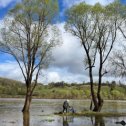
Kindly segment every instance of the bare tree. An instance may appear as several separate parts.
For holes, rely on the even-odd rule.
[[[23,75],[25,81],[26,87],[26,95],[25,102],[24,106],[22,110],[24,112],[29,111],[31,101],[33,92],[37,84],[38,79],[40,72],[49,62],[50,53],[53,47],[57,46],[58,37],[56,36],[58,33],[55,27],[51,25],[53,17],[54,17],[57,10],[57,1],[55,0],[48,0],[50,1],[44,0],[22,0],[24,1],[19,4],[18,4],[10,11],[9,15],[6,19],[5,21],[5,25],[3,29],[1,29],[1,33],[2,39],[0,42],[0,51],[6,53],[7,53],[13,56],[17,62]],[[34,79],[34,83],[32,83],[33,81]],[[53,30],[53,32],[50,31]]]

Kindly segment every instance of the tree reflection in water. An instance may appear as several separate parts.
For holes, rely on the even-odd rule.
[[[93,117],[91,117],[92,126],[105,126],[105,123],[103,117],[97,116]],[[30,126],[30,113],[28,112],[24,112],[23,115],[23,126]],[[74,117],[70,116],[63,116],[63,126],[69,126],[69,123],[73,123],[74,121],[73,122]],[[84,116],[83,118],[85,118]]]
[[[23,112],[23,126],[30,126],[30,113],[28,112]]]
[[[96,117],[91,117],[92,126],[105,126],[105,123],[103,117],[99,116],[94,116]],[[72,122],[73,124],[73,118],[75,117],[67,116],[63,116],[63,126],[69,126],[69,123],[67,122]]]
[[[69,124],[70,122],[73,122],[73,119],[74,117],[71,116],[63,116],[63,126],[69,126]],[[68,123],[69,122],[69,123]]]
[[[95,116],[95,121],[93,126],[105,126],[105,124],[104,120],[102,116]]]
[[[69,126],[67,116],[63,116],[63,126]]]

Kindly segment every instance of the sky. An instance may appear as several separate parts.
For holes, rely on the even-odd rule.
[[[47,69],[43,70],[42,74],[39,78],[39,81],[46,84],[51,82],[55,82],[64,81],[70,83],[76,82],[77,83],[87,82],[89,81],[88,72],[85,68],[83,63],[84,57],[84,51],[80,44],[78,39],[74,37],[69,33],[68,33],[64,30],[65,18],[64,14],[65,10],[69,8],[73,5],[77,4],[84,1],[89,4],[93,4],[92,5],[98,2],[104,5],[108,4],[114,1],[115,0],[59,0],[59,20],[57,24],[57,26],[60,30],[62,37],[63,44],[59,47],[56,47],[54,51],[53,49],[52,55],[54,60],[51,63],[49,67]],[[4,77],[13,79],[15,80],[24,81],[24,79],[19,68],[18,64],[14,60],[12,56],[5,54],[0,53],[0,77]],[[7,15],[8,11],[16,5],[16,3],[20,2],[22,0],[0,0],[0,27],[2,27],[2,24],[5,16]],[[103,78],[103,81],[110,81],[115,80],[115,78],[108,76],[107,76]],[[97,74],[94,74],[94,80],[97,81]],[[126,4],[126,0],[122,0],[120,1],[124,4]],[[97,67],[96,67],[94,71],[97,71]],[[117,81],[120,79],[116,79]]]

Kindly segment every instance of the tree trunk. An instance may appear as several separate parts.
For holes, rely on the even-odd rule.
[[[98,108],[98,106],[97,97],[95,95],[94,90],[91,85],[91,89],[92,99],[94,106],[93,111],[97,112]]]
[[[99,74],[99,78],[98,89],[97,93],[98,105],[97,111],[100,112],[102,108],[103,104],[103,99],[101,97],[101,88],[102,84],[101,86],[102,82],[102,65],[103,67],[102,60],[102,53],[100,53],[100,63]]]
[[[23,112],[23,126],[30,126],[30,113],[28,112]]]
[[[22,112],[29,112],[31,101],[31,96],[26,95],[24,106],[22,110]]]
[[[94,92],[93,78],[92,71],[92,67],[90,67],[89,70],[90,83],[91,87],[90,85],[92,99],[94,106],[93,112],[94,111],[96,111],[98,107],[98,104],[97,99]],[[91,108],[90,107],[90,109],[91,109]]]
[[[25,100],[24,106],[22,110],[22,112],[29,112],[31,102],[32,98],[31,92],[30,88],[27,88],[27,90]]]
[[[96,111],[100,112],[102,108],[104,101],[101,97],[100,92],[97,97],[98,99],[98,110]]]
[[[101,92],[101,85],[99,86],[98,87],[97,100],[97,105],[95,106],[94,104],[94,108],[93,111],[98,112],[100,112],[102,108],[104,101],[101,97],[100,90]]]
[[[101,93],[101,88],[102,76],[100,74],[99,79],[98,90],[97,94],[98,104],[98,110],[96,111],[100,112],[102,108],[104,102],[102,98],[101,99],[101,95],[100,91]]]

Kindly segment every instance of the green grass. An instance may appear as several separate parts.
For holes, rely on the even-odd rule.
[[[62,112],[58,113],[54,113],[55,115],[64,116],[95,116],[108,117],[115,117],[126,116],[126,113],[119,113],[105,112],[99,112],[85,111],[87,112],[73,113],[60,113]]]
[[[90,99],[90,85],[85,83],[83,84],[69,84],[61,82],[59,83],[51,83],[48,85],[46,85],[38,84],[33,94],[33,98],[37,98],[54,99]],[[0,97],[6,98],[4,97],[16,98],[20,98],[25,97],[26,87],[25,89],[25,84],[21,83],[21,82],[9,79],[1,78],[0,79]],[[125,85],[109,84],[103,84],[101,92],[103,99],[108,100],[118,100],[118,99],[122,100],[126,100],[126,87]],[[95,84],[95,90],[97,90],[97,84]]]

